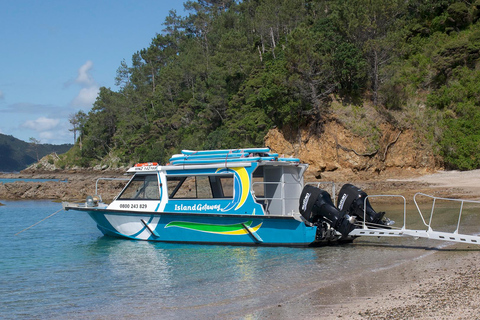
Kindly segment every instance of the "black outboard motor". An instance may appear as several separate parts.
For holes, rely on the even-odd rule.
[[[333,228],[342,234],[345,238],[355,227],[353,223],[355,222],[355,218],[349,216],[346,212],[342,212],[335,207],[328,192],[310,185],[306,185],[302,191],[300,199],[300,212],[306,220],[316,225],[320,225],[322,222],[326,222]]]
[[[375,224],[388,225],[390,221],[383,220],[385,212],[376,212],[371,206],[367,198],[366,203],[366,216],[364,210],[365,199],[367,196],[367,194],[359,188],[353,185],[349,184],[344,184],[340,190],[338,197],[337,206],[339,210],[343,211],[348,215],[356,217],[361,221],[365,218],[366,222]]]

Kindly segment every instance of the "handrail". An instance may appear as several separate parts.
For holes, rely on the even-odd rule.
[[[274,182],[253,182],[252,185],[252,192],[253,190],[253,185],[281,185],[282,187],[286,184],[290,184],[294,185],[298,183],[292,183]],[[291,199],[298,199],[298,197],[282,197],[282,196],[277,198],[271,197],[272,198],[261,197],[257,197],[253,191],[253,195],[254,194],[256,199],[267,200],[272,200]]]
[[[369,198],[382,197],[391,197],[402,198],[403,200],[403,207],[404,205],[403,212],[403,226],[398,229],[404,230],[406,227],[406,200],[404,196],[400,195],[367,195],[364,200],[364,211],[363,224],[362,222],[363,229],[368,229],[366,225],[366,215],[367,205],[367,201]],[[399,227],[394,227],[397,228]]]
[[[480,204],[480,201],[476,200],[470,200],[460,199],[448,198],[438,197],[418,192],[413,197],[415,205],[424,225],[428,228],[429,231],[432,231],[431,224],[435,207],[436,200],[441,200],[459,202],[461,203],[459,213],[456,230],[452,233],[457,234],[458,234],[463,208],[464,203],[473,203]],[[416,198],[418,195],[427,197],[433,199],[431,212],[429,221],[428,225],[425,221],[424,217],[418,204]]]
[[[460,223],[462,215],[463,207],[463,203],[471,203],[480,204],[480,201],[437,197],[421,193],[416,193],[414,196],[414,201],[423,223],[427,228],[427,230],[414,230],[406,228],[406,202],[404,197],[400,195],[376,195],[368,196],[365,198],[382,197],[402,197],[404,200],[404,223],[401,229],[390,227],[386,228],[376,224],[373,228],[369,228],[365,222],[366,218],[366,203],[367,199],[364,200],[364,217],[363,228],[359,228],[355,229],[348,234],[351,236],[370,236],[379,237],[383,236],[390,237],[402,237],[406,236],[418,238],[423,238],[447,241],[453,242],[475,244],[480,245],[480,235],[459,234]],[[443,200],[460,202],[461,203],[458,221],[457,222],[457,228],[453,233],[451,232],[436,231],[431,228],[432,217],[434,212],[436,200]],[[428,224],[426,221],[419,207],[416,199],[417,195],[420,195],[432,198],[433,200],[431,214]]]
[[[120,180],[124,181],[132,179],[130,178],[99,178],[96,180],[95,189],[95,196],[97,196],[102,200],[100,195],[98,193],[98,184],[99,180],[106,180],[108,181],[117,180],[121,181]]]
[[[336,202],[336,187],[335,182],[331,181],[321,181],[319,182],[306,182],[305,185],[316,185],[317,188],[321,189],[320,186],[321,185],[331,185],[332,187],[331,195],[333,203],[335,204]]]
[[[285,185],[299,185],[299,183],[293,182],[282,182],[284,181],[276,182],[272,182],[256,181],[258,182],[253,182],[251,185],[251,192],[255,199],[258,200],[278,200],[282,201],[282,215],[286,215],[285,208],[285,200],[296,200],[299,198],[297,197],[287,197],[285,194]],[[281,197],[267,197],[263,196],[263,197],[256,196],[256,195],[253,189],[254,185],[277,185],[281,187],[280,196]]]

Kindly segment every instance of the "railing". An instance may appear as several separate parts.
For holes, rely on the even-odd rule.
[[[286,215],[285,209],[287,200],[294,200],[298,205],[298,197],[287,197],[285,194],[285,185],[298,185],[298,183],[273,182],[253,182],[251,186],[251,192],[255,200],[266,201],[264,208],[266,214],[268,211],[272,200],[281,201],[281,215]],[[269,185],[275,185],[280,186],[280,197],[260,197],[255,194],[254,187],[254,186],[258,185],[262,186]]]
[[[308,182],[304,184],[307,185],[313,185],[320,189],[320,185],[331,185],[331,197],[334,204],[336,203],[336,189],[335,182],[327,181],[323,181],[319,182]]]
[[[281,214],[286,216],[285,207],[286,201],[295,201],[298,205],[298,196],[288,197],[285,193],[285,185],[299,185],[301,190],[303,189],[302,184],[299,182],[292,183],[294,182],[253,182],[251,187],[251,191],[254,196],[255,200],[266,201],[264,208],[267,213],[272,200],[282,201],[282,210]],[[254,188],[255,185],[279,185],[281,189],[281,197],[259,197],[255,195]],[[335,182],[325,181],[327,182],[308,182],[304,185],[315,185],[318,189],[322,185],[331,185],[331,192],[332,200],[335,204],[336,200],[336,195]]]
[[[447,198],[437,197],[429,195],[422,193],[416,193],[414,196],[414,202],[417,209],[419,213],[423,223],[428,229],[428,230],[432,230],[431,226],[433,215],[435,209],[435,205],[437,200],[442,200],[456,202],[460,202],[460,207],[457,224],[456,230],[453,233],[457,235],[460,227],[460,223],[462,215],[464,203],[471,203],[480,204],[480,201],[459,199]],[[419,206],[417,202],[416,198],[418,195],[428,197],[432,199],[433,199],[430,217],[428,224],[426,222]]]
[[[126,181],[132,179],[130,178],[99,178],[96,180],[95,189],[95,196],[99,197],[99,200],[102,201],[101,195],[98,194],[98,182],[101,180],[112,181],[116,180],[121,181]]]
[[[363,221],[361,225],[363,230],[364,229],[368,229],[369,226],[381,227],[384,225],[376,225],[370,224],[366,222],[366,217],[367,201],[370,197],[371,198],[390,197],[403,199],[403,225],[401,228],[395,227],[391,227],[393,230],[393,228],[403,230],[405,230],[406,226],[406,200],[404,196],[400,195],[368,195],[364,200],[364,214]]]
[[[423,224],[427,227],[427,230],[414,230],[406,228],[406,202],[404,196],[394,195],[377,195],[367,196],[364,201],[364,220],[358,229],[354,229],[349,235],[356,236],[377,236],[375,237],[385,236],[398,237],[409,236],[417,238],[424,238],[463,243],[480,244],[480,235],[475,235],[459,234],[460,223],[461,221],[464,203],[469,203],[480,204],[480,201],[445,198],[437,197],[421,193],[416,193],[414,196],[414,202]],[[396,228],[392,227],[386,228],[382,225],[372,225],[365,222],[366,214],[366,207],[367,199],[375,197],[401,197],[404,201],[404,212],[403,216],[404,220],[402,228]],[[461,203],[457,222],[456,229],[453,233],[433,230],[431,225],[437,200],[441,200],[459,202]],[[428,197],[433,199],[429,221],[428,224],[420,208],[416,199],[419,195]]]

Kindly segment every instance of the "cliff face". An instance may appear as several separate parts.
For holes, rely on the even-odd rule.
[[[297,132],[281,131],[277,129],[270,130],[265,138],[265,145],[270,147],[272,151],[287,156],[294,156],[309,164],[309,173],[314,175],[318,178],[325,176],[360,174],[365,176],[382,174],[400,176],[415,173],[425,173],[435,170],[436,164],[431,148],[420,142],[424,138],[415,136],[415,132],[408,130],[401,131],[386,123],[381,124],[378,128],[377,145],[372,147],[371,142],[366,138],[357,136],[347,129],[334,119],[330,119],[323,123],[321,133],[312,134],[310,129],[302,128]]]

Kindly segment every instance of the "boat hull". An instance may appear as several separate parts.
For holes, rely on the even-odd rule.
[[[168,242],[205,243],[249,245],[279,245],[306,246],[311,244],[315,241],[316,227],[310,227],[292,217],[272,216],[237,215],[192,214],[173,213],[115,211],[103,209],[86,209],[80,211],[86,211],[97,224],[98,228],[106,235],[131,239]]]

